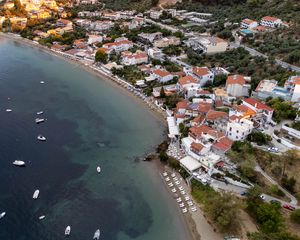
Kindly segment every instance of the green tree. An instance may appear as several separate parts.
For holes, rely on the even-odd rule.
[[[160,94],[160,98],[165,98],[166,96],[164,89],[164,87],[161,87]]]
[[[281,206],[267,203],[263,203],[258,206],[258,207],[256,211],[256,218],[258,223],[260,224],[262,232],[269,233],[277,232],[280,231],[283,225],[283,218],[280,212]]]
[[[100,62],[106,64],[107,62],[108,57],[106,53],[104,51],[100,50],[99,49],[96,53],[95,57],[95,61],[98,62]]]
[[[300,209],[296,209],[295,211],[291,213],[290,217],[292,221],[298,224],[300,224]]]

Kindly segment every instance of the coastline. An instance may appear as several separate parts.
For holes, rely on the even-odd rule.
[[[115,86],[125,94],[131,97],[136,100],[139,104],[143,105],[164,127],[168,127],[163,112],[159,111],[157,107],[154,106],[154,104],[148,104],[140,98],[136,96],[126,88],[120,84],[116,78],[109,76],[102,72],[98,71],[91,66],[93,65],[87,65],[79,60],[72,59],[53,51],[46,47],[39,44],[35,44],[33,41],[11,34],[7,34],[0,32],[0,38],[3,37],[39,50],[46,52],[51,55],[58,57],[65,61],[67,61],[72,64],[75,64],[83,69],[89,73],[95,75],[101,79]],[[180,209],[177,205],[169,191],[165,189],[166,198],[170,200],[174,210],[175,214],[185,226],[182,226],[184,230],[187,237],[185,240],[197,240],[201,239],[197,230],[196,224],[191,215],[187,214],[185,215],[181,213]],[[164,170],[165,166],[158,161],[160,160],[153,160],[149,166],[149,172],[157,183],[158,184],[163,184],[162,188],[166,188],[164,181],[160,177],[161,172]],[[152,148],[152,151],[144,154],[145,156],[154,151]]]

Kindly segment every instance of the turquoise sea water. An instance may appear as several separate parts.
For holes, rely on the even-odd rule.
[[[71,239],[83,240],[92,238],[96,229],[101,228],[101,239],[117,240],[179,240],[188,239],[182,219],[178,217],[176,206],[166,191],[156,170],[148,163],[138,160],[144,153],[154,148],[162,139],[163,128],[160,122],[137,101],[112,85],[85,71],[75,64],[71,64],[41,51],[10,40],[0,38],[0,212],[6,211],[6,217],[0,220],[0,240],[56,240],[65,239],[64,230],[67,225],[71,225],[72,229]],[[43,111],[47,121],[39,125],[34,122],[37,111]],[[23,168],[14,167],[11,162],[16,159],[24,160],[27,166]],[[47,137],[47,143],[38,142],[36,138],[39,133]],[[40,189],[40,198],[33,201],[32,196],[35,189]],[[102,171],[100,175],[96,173],[96,165],[101,165]],[[47,215],[43,221],[38,220],[39,215]],[[4,112],[8,108],[12,108],[12,113]]]

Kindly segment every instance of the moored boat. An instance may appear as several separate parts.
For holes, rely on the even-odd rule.
[[[13,165],[21,167],[21,166],[25,166],[25,162],[20,160],[15,160],[13,163]]]
[[[40,135],[37,136],[37,139],[41,141],[46,141],[46,137],[44,137],[44,136],[40,134]]]
[[[94,235],[93,240],[96,240],[94,239],[98,240],[100,237],[100,229],[97,229]]]
[[[6,109],[6,112],[12,112],[12,109]]]
[[[39,115],[43,114],[43,111],[40,111],[35,114]]]
[[[37,124],[44,122],[46,120],[43,118],[36,118],[35,121]]]
[[[43,220],[45,217],[45,215],[41,215],[39,218],[39,220]]]
[[[35,191],[33,195],[33,199],[37,199],[39,195],[40,191],[38,189],[36,190]]]
[[[66,236],[70,235],[71,231],[71,227],[69,226],[67,226],[65,230],[65,234]]]
[[[2,212],[0,215],[0,219],[4,217],[6,214],[6,212]]]
[[[96,169],[99,174],[101,171],[101,167],[99,166],[98,165]]]

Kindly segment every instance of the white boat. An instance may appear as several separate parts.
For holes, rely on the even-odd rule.
[[[25,166],[25,162],[20,160],[16,160],[13,162],[13,165],[18,166],[22,167],[20,166]]]
[[[37,139],[41,141],[46,141],[46,137],[42,136],[44,135],[39,135],[38,134]]]
[[[101,171],[100,165],[99,167],[98,165],[96,169],[99,174]]]
[[[36,118],[35,121],[37,124],[44,122],[46,120],[43,118]]]
[[[97,229],[94,235],[93,240],[96,240],[94,239],[98,240],[100,237],[100,231],[101,230]]]
[[[36,190],[35,191],[33,195],[33,199],[37,199],[39,195],[40,191],[38,189]]]
[[[12,109],[6,109],[6,112],[12,112]]]
[[[39,115],[43,114],[43,111],[40,111],[35,114]]]
[[[44,81],[40,81],[41,85],[42,84],[46,83]]]
[[[45,217],[45,215],[41,215],[39,218],[39,220],[43,220]]]
[[[69,226],[67,226],[65,230],[65,234],[66,236],[70,235],[71,231],[71,227]]]
[[[6,214],[6,212],[2,212],[0,215],[0,219],[4,217]]]

